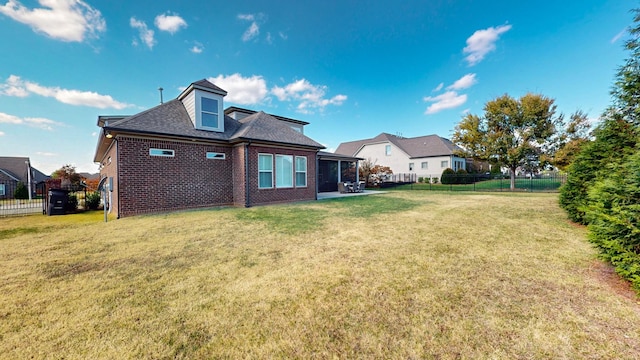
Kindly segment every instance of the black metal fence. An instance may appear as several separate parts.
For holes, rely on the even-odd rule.
[[[35,185],[31,192],[31,199],[29,199],[28,192],[28,188],[26,193],[21,196],[16,193],[18,189],[18,183],[12,182],[1,184],[3,190],[0,194],[0,217],[17,216],[41,213],[46,213],[45,201],[46,193],[46,183],[43,182]],[[19,198],[15,198],[17,194]]]
[[[387,188],[391,187],[400,190],[422,190],[445,191],[471,191],[494,192],[558,192],[560,188],[566,181],[566,175],[554,173],[553,174],[528,176],[517,176],[515,180],[515,186],[512,190],[510,177],[507,175],[492,176],[479,174],[455,174],[447,175],[437,181],[427,178],[422,182],[415,182],[408,184],[404,183],[387,183],[383,186]]]
[[[0,193],[0,217],[21,216],[35,214],[48,214],[49,208],[49,189],[46,182],[42,182],[35,185],[32,191],[30,200],[27,191],[27,196],[17,196],[16,191],[18,187],[17,183],[8,182],[0,185],[0,189],[5,190]],[[64,191],[76,199],[76,209],[66,209],[74,212],[78,208],[87,208],[86,200],[87,194],[86,187],[80,187],[74,188],[70,187]]]

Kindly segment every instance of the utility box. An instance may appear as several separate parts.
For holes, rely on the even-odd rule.
[[[66,215],[66,209],[68,198],[68,191],[60,189],[51,189],[48,193],[48,212],[47,212],[49,216],[54,215]]]

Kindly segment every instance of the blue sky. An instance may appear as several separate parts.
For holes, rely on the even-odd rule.
[[[615,0],[553,1],[445,1],[274,1],[148,1],[0,0],[0,36],[3,51],[0,57],[0,156],[30,156],[33,166],[46,173],[71,163],[81,172],[98,172],[93,161],[98,131],[97,116],[134,114],[159,104],[159,87],[163,87],[164,100],[175,98],[189,83],[206,78],[228,91],[224,106],[238,106],[308,121],[304,133],[333,151],[341,142],[373,137],[383,132],[410,137],[433,134],[449,137],[465,112],[480,114],[486,102],[506,93],[516,98],[532,91],[555,99],[559,111],[568,114],[581,108],[595,121],[611,100],[609,93],[616,71],[627,55],[623,49],[626,28],[631,24],[633,2]]]

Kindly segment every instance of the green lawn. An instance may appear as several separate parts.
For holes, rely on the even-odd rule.
[[[214,209],[120,219],[103,223],[101,212],[62,216],[30,216],[0,220],[0,358],[131,359],[220,358],[286,358],[581,359],[631,359],[640,357],[640,307],[637,297],[602,263],[586,240],[585,229],[569,223],[557,204],[557,194],[499,194],[410,192],[397,191],[375,195],[269,207]]]

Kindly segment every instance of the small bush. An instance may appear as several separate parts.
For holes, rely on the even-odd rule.
[[[437,184],[439,179],[438,177],[432,177],[431,179],[431,183],[433,184]]]
[[[24,183],[20,182],[19,181],[14,192],[14,198],[17,199],[28,199],[29,197],[28,191],[27,188]]]
[[[74,212],[77,210],[78,204],[78,199],[76,195],[77,194],[70,193],[68,196],[67,202],[65,210],[69,212]]]
[[[446,168],[443,172],[441,176],[441,183],[446,185],[449,184],[454,184],[456,180],[456,173],[453,169],[449,168]]]
[[[99,207],[101,198],[100,192],[96,191],[87,194],[85,202],[88,208],[92,210],[96,210]]]
[[[423,183],[424,181],[424,177],[418,177],[418,183]]]

